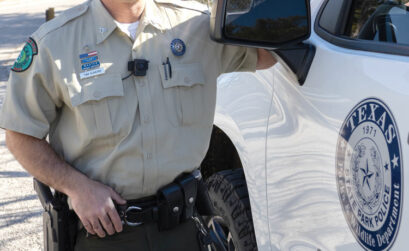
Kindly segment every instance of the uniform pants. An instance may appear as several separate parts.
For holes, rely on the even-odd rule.
[[[151,251],[178,251],[182,250],[191,251],[199,251],[200,249],[198,237],[198,230],[194,221],[190,220],[183,223],[170,230],[159,232],[156,223],[145,224],[135,227],[131,227],[124,225],[123,231],[110,236],[108,234],[105,238],[101,238],[92,235],[86,236],[86,231],[84,228],[78,232],[75,248],[75,251],[120,251],[124,250]]]

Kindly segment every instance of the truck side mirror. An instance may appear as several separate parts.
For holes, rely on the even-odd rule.
[[[311,24],[309,0],[214,0],[213,4],[210,24],[211,28],[211,38],[218,42],[224,43],[270,49],[275,49],[292,44],[298,43],[308,38],[311,32]]]

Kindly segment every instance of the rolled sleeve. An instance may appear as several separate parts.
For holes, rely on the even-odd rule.
[[[15,72],[11,71],[9,80],[6,87],[6,96],[3,104],[0,110],[0,127],[9,130],[32,136],[41,139],[46,137],[50,128],[50,124],[56,119],[56,99],[55,90],[52,86],[51,74],[48,69],[50,69],[49,64],[43,60],[50,60],[49,57],[42,57],[40,48],[39,54],[34,56],[33,61],[29,68],[22,72]]]
[[[257,49],[255,48],[240,47],[238,46],[225,45],[223,49],[222,56],[222,60],[221,58],[223,71],[224,73],[235,72],[242,72],[246,71],[251,72],[255,72],[256,70],[257,62],[258,58]]]

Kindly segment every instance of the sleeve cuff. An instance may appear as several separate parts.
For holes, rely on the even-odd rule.
[[[2,118],[0,118],[0,128],[16,132],[34,137],[39,139],[43,139],[47,136],[48,132],[48,130],[44,130],[39,128],[31,127],[29,128],[21,123],[15,122],[11,122],[7,121]]]

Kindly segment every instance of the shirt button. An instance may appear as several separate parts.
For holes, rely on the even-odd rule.
[[[101,95],[100,91],[95,91],[93,95],[95,98],[100,98],[101,96]]]

